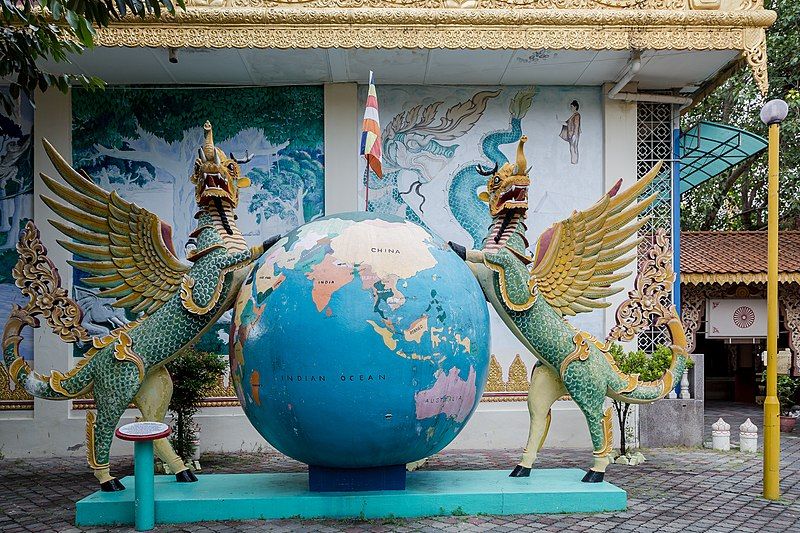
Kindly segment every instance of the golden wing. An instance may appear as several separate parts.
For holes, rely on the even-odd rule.
[[[68,164],[46,139],[42,141],[50,159],[69,187],[41,173],[42,180],[58,198],[67,204],[42,196],[44,202],[66,221],[78,227],[51,220],[51,224],[72,240],[58,240],[59,245],[87,260],[69,262],[72,266],[92,275],[81,280],[87,285],[100,288],[101,297],[118,299],[113,305],[129,309],[135,313],[151,314],[179,291],[182,277],[190,268],[178,260],[172,248],[171,228],[154,214],[123,199],[115,192],[108,192],[91,181],[86,173],[79,173]]]
[[[563,315],[572,315],[610,306],[610,302],[602,302],[601,299],[615,294],[624,288],[612,285],[628,276],[630,272],[617,273],[617,270],[629,264],[636,256],[626,254],[637,246],[642,239],[628,240],[648,221],[649,217],[637,218],[655,199],[655,194],[636,204],[636,199],[653,180],[662,166],[661,161],[633,186],[618,195],[615,188],[587,210],[574,212],[569,218],[553,225],[541,235],[537,243],[534,266],[531,272],[532,289],[542,295],[548,303]]]

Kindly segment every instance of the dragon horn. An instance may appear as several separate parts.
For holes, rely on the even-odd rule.
[[[494,169],[490,170],[486,170],[480,165],[476,165],[476,170],[480,175],[487,176],[492,176],[497,173],[499,167],[498,163],[495,163]]]
[[[527,168],[527,161],[524,154],[524,145],[527,140],[527,135],[520,136],[519,143],[517,149],[516,162],[517,172]]]
[[[204,125],[204,138],[203,151],[207,159],[210,159],[216,151],[214,144],[213,134],[212,130],[212,126],[210,122],[206,121]]]

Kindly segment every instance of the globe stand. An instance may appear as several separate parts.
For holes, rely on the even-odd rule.
[[[626,492],[607,482],[595,483],[580,482],[585,473],[582,469],[533,469],[529,478],[510,478],[507,470],[436,471],[416,471],[406,474],[406,490],[387,490],[316,492],[309,490],[309,477],[306,473],[202,474],[196,483],[178,483],[173,476],[155,476],[155,516],[159,525],[217,520],[312,519],[352,519],[407,518],[427,516],[498,515],[541,513],[593,513],[625,510],[627,505]],[[83,527],[135,524],[135,493],[129,489],[119,492],[97,492],[76,503],[76,525]],[[127,477],[121,481],[128,487],[140,480]]]
[[[344,492],[390,490],[406,490],[406,469],[405,464],[365,468],[340,468],[309,465],[309,488],[311,492]]]

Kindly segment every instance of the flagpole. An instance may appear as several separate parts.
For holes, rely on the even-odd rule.
[[[365,211],[369,211],[368,207],[369,205],[369,171],[370,169],[368,160],[365,159],[366,163],[364,176],[365,186]]]
[[[365,157],[366,166],[364,175],[365,193],[365,211],[369,211],[369,191],[370,169],[374,172],[378,178],[382,178],[382,164],[381,133],[378,115],[378,106],[377,95],[374,83],[373,71],[370,71],[368,92],[362,128],[361,147],[360,153]]]

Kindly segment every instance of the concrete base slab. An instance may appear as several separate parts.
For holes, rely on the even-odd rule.
[[[303,473],[231,474],[201,474],[197,483],[177,483],[173,476],[157,476],[155,488],[156,524],[181,523],[215,520],[275,519],[282,518],[368,518],[490,514],[499,515],[541,513],[587,513],[626,510],[627,492],[609,483],[581,483],[584,471],[577,469],[544,469],[532,471],[529,478],[509,478],[507,470],[451,471],[425,471],[408,473],[406,490],[347,493],[311,493],[308,488],[308,475]],[[114,493],[97,492],[76,503],[76,526],[117,525],[130,525],[134,523],[134,479],[126,476],[122,481],[128,490]]]

